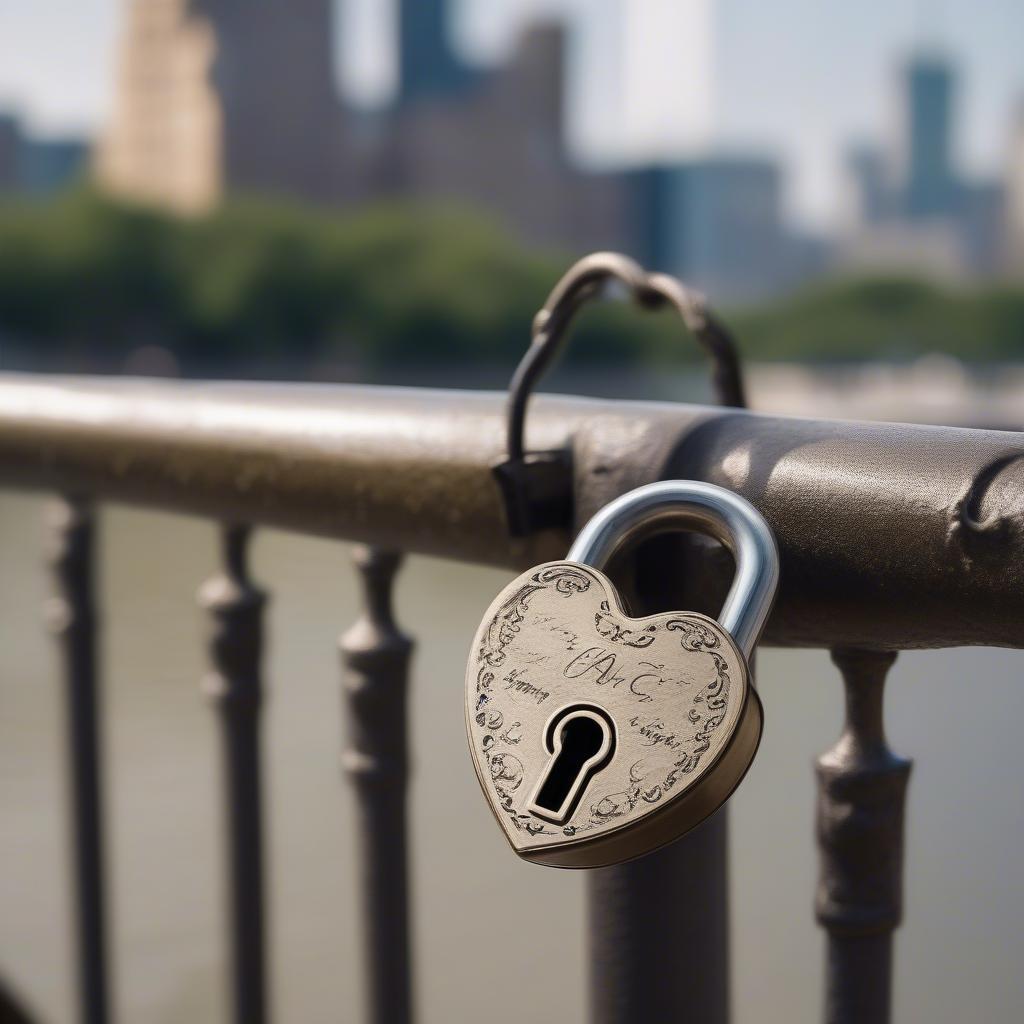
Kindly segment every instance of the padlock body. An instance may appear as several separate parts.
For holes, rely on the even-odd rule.
[[[670,612],[639,618],[629,617],[612,582],[600,571],[576,562],[546,563],[521,575],[501,592],[488,610],[475,637],[467,668],[467,727],[476,773],[491,808],[515,851],[526,859],[564,868],[599,867],[634,859],[679,838],[720,807],[740,782],[757,750],[764,720],[760,701],[750,682],[746,661],[725,629],[700,613]],[[568,782],[565,818],[537,806],[538,786],[552,777],[552,730],[564,716],[611,722],[614,750],[599,764],[587,778]]]

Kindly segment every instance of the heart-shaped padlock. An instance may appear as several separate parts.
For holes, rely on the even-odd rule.
[[[583,528],[566,561],[547,563],[518,576],[491,604],[476,635],[467,668],[467,727],[476,773],[492,810],[517,854],[529,860],[560,867],[596,867],[633,859],[678,838],[721,806],[741,780],[756,753],[764,720],[760,701],[751,684],[747,662],[769,612],[778,582],[778,553],[765,519],[747,502],[730,491],[700,482],[670,481],[640,487],[606,506]],[[676,525],[710,534],[732,550],[737,573],[718,621],[694,612],[672,612],[631,619],[611,582],[600,570],[618,550],[644,536]]]

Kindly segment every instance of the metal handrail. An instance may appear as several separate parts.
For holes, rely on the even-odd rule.
[[[780,596],[764,637],[771,644],[899,649],[977,644],[1019,647],[1024,606],[1024,433],[789,418],[697,406],[539,397],[530,423],[531,447],[566,450],[571,457],[578,523],[522,540],[509,538],[491,468],[504,450],[505,395],[493,393],[323,385],[211,384],[94,378],[44,378],[3,373],[0,377],[0,484],[83,494],[239,522],[262,524],[476,562],[520,567],[564,555],[574,529],[616,494],[664,477],[702,479],[736,491],[754,504],[776,532],[783,567]],[[726,564],[710,576],[689,574],[687,588],[714,610]]]

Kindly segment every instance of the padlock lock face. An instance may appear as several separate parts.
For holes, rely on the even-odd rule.
[[[527,859],[561,867],[596,867],[633,859],[676,839],[716,810],[738,785],[755,755],[764,721],[760,701],[750,683],[746,661],[728,632],[713,619],[695,612],[670,612],[635,619],[627,615],[614,585],[602,572],[578,562],[551,562],[529,570],[507,586],[490,606],[475,637],[467,669],[467,727],[476,772],[492,810],[517,854]]]

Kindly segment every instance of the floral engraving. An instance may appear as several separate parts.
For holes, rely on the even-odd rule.
[[[481,773],[492,792],[492,806],[507,822],[507,830],[528,836],[571,837],[595,830],[606,830],[632,815],[643,815],[687,786],[718,748],[716,732],[737,713],[731,710],[732,672],[743,667],[718,624],[701,616],[677,613],[634,620],[617,608],[614,593],[600,574],[570,563],[554,563],[523,576],[512,587],[481,630],[470,687],[475,685],[474,746]],[[636,759],[596,779],[570,820],[555,825],[525,811],[537,768],[536,746],[542,724],[559,705],[571,700],[594,700],[612,710],[618,728],[628,734]],[[588,593],[587,603],[572,600]],[[565,612],[562,598],[573,604]]]
[[[570,565],[554,565],[541,570],[534,574],[528,583],[520,587],[499,608],[485,631],[479,654],[480,666],[477,677],[478,708],[482,706],[478,701],[489,697],[495,678],[494,670],[506,661],[508,647],[515,639],[526,617],[531,597],[539,591],[549,588],[566,597],[586,592],[593,581],[587,573]],[[518,758],[507,752],[495,752],[495,736],[489,733],[481,738],[480,748],[501,808],[517,830],[524,830],[531,834],[553,834],[552,830],[530,815],[515,811],[511,794],[517,790],[522,781],[523,767]],[[477,724],[493,730],[499,728],[504,719],[503,712],[495,707],[489,706],[485,717],[482,711],[477,714]],[[515,722],[499,737],[505,744],[514,745],[520,743],[519,722]]]
[[[607,640],[636,648],[647,648],[654,642],[658,626],[651,624],[641,630],[631,629],[612,613],[607,601],[603,601],[595,617],[595,625],[598,633]]]

